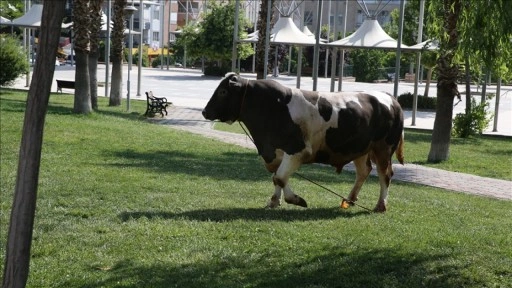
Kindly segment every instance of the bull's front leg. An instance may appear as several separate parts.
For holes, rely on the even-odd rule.
[[[284,198],[287,203],[297,205],[303,207],[307,207],[306,201],[302,198],[294,193],[288,183],[289,177],[300,167],[302,159],[302,155],[300,153],[292,155],[285,154],[283,156],[282,162],[273,177],[273,182],[275,186],[275,190],[274,194],[271,198],[268,207],[274,208],[270,204],[278,203],[281,193],[281,188],[284,193]]]

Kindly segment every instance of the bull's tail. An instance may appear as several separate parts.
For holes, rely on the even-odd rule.
[[[399,141],[398,146],[395,152],[396,157],[399,162],[403,165],[404,163],[404,133],[403,130]]]

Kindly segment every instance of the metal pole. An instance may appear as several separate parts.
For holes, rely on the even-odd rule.
[[[184,52],[183,63],[183,68],[186,68],[187,66],[186,60],[187,58],[187,48],[185,44],[184,48]],[[185,23],[186,21],[186,26],[188,26],[188,21],[189,5],[189,1],[187,1],[186,4],[186,16]]]
[[[338,91],[342,91],[342,81],[344,72],[345,54],[345,50],[342,50],[341,53],[340,58],[341,56],[340,63],[340,73],[338,81]],[[348,0],[345,0],[345,4],[344,21],[342,38],[345,38],[346,36],[347,17],[348,11]]]
[[[253,3],[254,7],[253,12],[254,10],[254,23],[253,25],[254,29],[252,30],[256,31],[258,19],[257,14],[257,9],[258,5],[257,1],[254,1]],[[254,43],[253,46],[254,53],[252,57],[252,73],[255,73],[256,59],[256,43]]]
[[[292,50],[292,46],[289,46],[288,62],[288,77],[291,73],[291,62]]]
[[[167,34],[168,38],[167,60],[166,63],[167,70],[169,70],[170,54],[171,38],[170,40],[171,24],[171,20],[172,10],[171,8],[172,4],[172,0],[169,0],[168,15],[169,15],[168,28]]]
[[[107,32],[105,42],[105,63],[106,67],[105,74],[105,97],[109,97],[109,85],[110,63],[110,28],[111,6],[111,0],[107,0]]]
[[[275,50],[275,59],[274,64],[273,75],[274,77],[278,77],[279,74],[278,69],[279,71],[278,66],[278,45],[276,45]]]
[[[400,10],[399,27],[397,43],[396,63],[395,72],[394,94],[392,95],[397,99],[399,79],[400,67],[400,62],[401,50],[402,38],[404,17],[405,5],[406,0],[402,0],[404,1],[400,1]]]
[[[331,79],[330,92],[334,92],[335,85],[335,81],[334,81],[336,74],[336,63],[337,59],[338,49],[334,48],[333,47],[333,52],[331,58],[332,58],[331,69]],[[334,23],[333,22],[334,30],[333,28],[334,32],[333,31],[334,36],[333,40],[336,41],[337,39],[337,18],[339,7],[339,1],[336,1],[335,4]]]
[[[139,5],[139,30],[140,34],[139,34],[138,55],[138,63],[137,92],[136,97],[140,97],[141,95],[141,78],[143,51],[143,44],[142,46],[143,38],[143,23],[144,25],[143,16],[143,0],[140,0]]]
[[[493,132],[498,132],[498,127],[497,129],[498,122],[498,118],[500,99],[501,88],[502,80],[500,76],[497,81],[496,95],[495,102],[495,108],[493,126]]]
[[[302,60],[303,54],[303,47],[299,46],[298,50],[297,69],[296,88],[300,89],[301,81]],[[301,31],[303,30],[304,26],[304,19],[305,3],[303,2],[299,5],[301,5],[300,15],[301,15],[300,23],[300,27]]]
[[[317,8],[317,23],[315,31],[316,42],[314,48],[313,70],[313,91],[317,91],[318,74],[319,64],[319,44],[321,27],[321,22],[323,5],[323,1],[318,1]]]
[[[164,61],[163,60],[164,42],[163,43],[164,25],[164,9],[165,3],[163,0],[161,5],[160,3],[159,13],[159,17],[160,25],[159,31],[160,29],[159,36],[159,46],[161,50],[160,51],[160,69],[163,70]]]
[[[29,63],[29,67],[28,71],[26,75],[26,84],[25,88],[30,86],[31,79],[30,81],[31,76],[30,59],[31,61],[30,52],[30,36],[29,29],[25,28],[24,29],[23,35],[24,39],[23,43],[25,50],[26,48],[27,55],[26,53],[27,62]],[[25,4],[24,13],[26,14],[30,6],[30,2],[26,0],[25,0]],[[71,52],[74,49],[72,48]]]
[[[416,62],[416,66],[415,81],[413,98],[412,115],[412,119],[411,126],[416,126],[417,98],[418,100],[418,86],[420,70],[421,56],[421,52],[417,52]],[[422,41],[423,25],[424,9],[425,5],[425,0],[420,0],[420,8],[418,26],[418,30],[417,43],[421,43]]]
[[[327,38],[327,42],[329,42],[330,32],[330,28],[331,24],[330,20],[331,6],[331,0],[329,0],[328,9],[328,23]],[[324,77],[327,78],[328,76],[328,62],[330,49],[326,49],[325,60],[325,66]]]
[[[268,67],[268,62],[269,54],[268,56],[269,51],[270,37],[270,20],[272,11],[272,0],[268,0],[267,14],[266,25],[266,31],[265,35],[266,35],[264,51],[265,51],[264,60],[264,72],[263,79],[267,79]]]
[[[232,60],[231,71],[236,71],[237,49],[238,33],[239,18],[238,20],[239,12],[239,4],[240,6],[239,0],[236,0],[235,3],[234,27],[233,36],[232,55]]]
[[[131,65],[132,62],[132,57],[133,41],[131,32],[133,29],[133,11],[130,16],[130,22],[129,27],[130,25],[129,32],[129,47],[128,60]],[[131,68],[129,64],[129,67],[127,77],[127,111],[130,111],[130,72]]]

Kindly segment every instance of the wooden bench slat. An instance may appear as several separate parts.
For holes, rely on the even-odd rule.
[[[61,91],[60,92],[62,93],[62,88],[73,89],[75,89],[75,81],[63,80],[56,80],[57,84],[57,92]]]

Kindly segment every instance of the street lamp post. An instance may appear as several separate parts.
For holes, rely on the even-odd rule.
[[[128,61],[128,66],[127,87],[127,111],[131,110],[130,109],[130,73],[132,61],[132,57],[133,41],[131,31],[132,33],[133,27],[133,13],[138,10],[133,6],[133,0],[131,4],[131,5],[124,8],[124,9],[130,17],[129,24],[128,38],[129,42]]]

